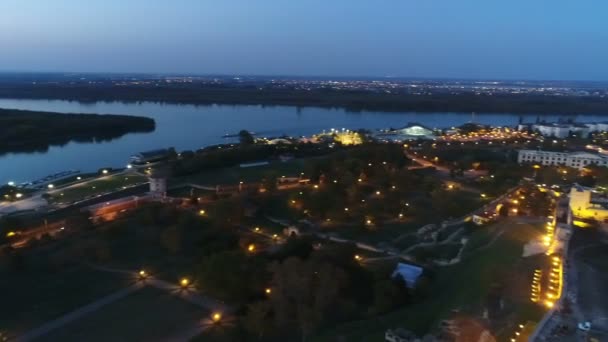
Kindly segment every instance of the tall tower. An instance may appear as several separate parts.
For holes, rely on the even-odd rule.
[[[154,169],[151,173],[149,177],[149,185],[151,194],[157,196],[162,196],[162,197],[166,196],[167,188],[167,172],[163,170],[158,169]]]

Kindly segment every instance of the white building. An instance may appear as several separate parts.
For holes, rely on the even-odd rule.
[[[608,157],[602,155],[594,154],[587,152],[556,152],[533,150],[520,150],[518,153],[518,163],[522,164],[527,163],[545,165],[558,165],[581,169],[588,165],[608,166]]]
[[[161,195],[163,196],[166,194],[167,190],[167,178],[165,177],[153,175],[149,177],[149,181],[150,193],[157,195]]]
[[[608,123],[604,122],[597,123],[586,123],[582,124],[578,123],[569,123],[565,124],[557,123],[522,124],[518,125],[518,131],[528,129],[534,131],[539,131],[541,135],[546,137],[567,138],[572,133],[576,133],[586,138],[590,133],[595,132],[608,131]]]

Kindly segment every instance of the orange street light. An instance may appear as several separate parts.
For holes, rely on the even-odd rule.
[[[247,249],[248,249],[249,252],[254,252],[255,250],[255,246],[254,244],[250,244]]]
[[[222,314],[218,312],[214,312],[216,313],[213,313],[212,317],[211,317],[213,322],[215,323],[219,323],[222,318]]]
[[[139,271],[138,274],[140,278],[145,279],[148,275],[146,271],[142,269],[142,270]]]
[[[184,277],[180,281],[180,286],[183,288],[187,288],[189,286],[190,282],[190,280],[189,279]]]
[[[266,294],[269,295],[270,295],[272,291],[271,288],[266,288],[265,291]]]

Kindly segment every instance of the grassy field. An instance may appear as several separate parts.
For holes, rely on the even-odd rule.
[[[474,239],[487,239],[487,235],[490,231],[501,230],[506,231],[490,247],[476,250],[469,251],[469,255],[461,263],[451,266],[437,269],[429,292],[430,296],[401,310],[396,311],[387,315],[367,320],[349,323],[328,331],[313,340],[318,341],[335,341],[336,337],[341,336],[350,341],[362,341],[381,340],[386,329],[391,328],[404,327],[420,334],[433,329],[441,319],[448,317],[451,311],[456,309],[476,315],[478,314],[487,295],[498,279],[508,279],[508,275],[516,272],[518,263],[522,260],[523,245],[531,238],[537,235],[538,228],[531,225],[512,224],[508,222],[502,222],[490,230],[478,230],[473,233]]]
[[[272,175],[277,177],[286,176],[299,176],[303,171],[304,160],[297,159],[286,162],[274,162],[267,165],[243,168],[239,167],[235,167],[205,171],[191,175],[174,179],[172,182],[176,184],[181,183],[193,183],[201,185],[215,186],[219,184],[224,185],[237,184],[241,181],[246,182],[260,182],[262,178]]]
[[[92,197],[112,191],[122,189],[126,187],[141,183],[147,182],[147,178],[143,176],[135,174],[122,174],[118,175],[112,175],[103,177],[73,185],[55,192],[51,195],[50,202],[55,203],[69,203]]]
[[[55,271],[35,269],[27,269],[17,272],[13,272],[3,269],[0,273],[0,300],[2,308],[0,312],[0,320],[3,330],[11,334],[18,334],[38,326],[47,321],[65,314],[128,285],[131,280],[120,275],[110,274],[90,269],[83,266],[75,266]]]
[[[209,313],[199,307],[158,289],[146,287],[116,302],[110,304],[71,323],[48,334],[45,338],[55,341],[157,341],[179,336],[185,332],[192,329],[204,319],[208,317]]]

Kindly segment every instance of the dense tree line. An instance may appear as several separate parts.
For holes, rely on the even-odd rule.
[[[431,112],[441,111],[458,112],[523,113],[548,114],[608,114],[608,99],[588,96],[553,96],[530,94],[495,94],[491,95],[461,94],[436,94],[418,95],[402,93],[392,94],[367,91],[319,89],[309,91],[294,89],[284,89],[249,87],[222,85],[198,85],[131,86],[47,84],[42,85],[22,84],[5,84],[0,87],[0,97],[17,98],[52,99],[74,100],[86,102],[103,101],[126,101],[131,102],[146,101],[200,104],[285,105],[315,107],[338,107],[353,111],[369,110],[380,111],[408,111]]]
[[[152,132],[155,128],[155,121],[150,118],[121,115],[74,114],[0,109],[0,153],[38,151],[45,151],[52,145],[63,145],[71,141],[88,142],[114,139],[128,133],[137,132]]]

